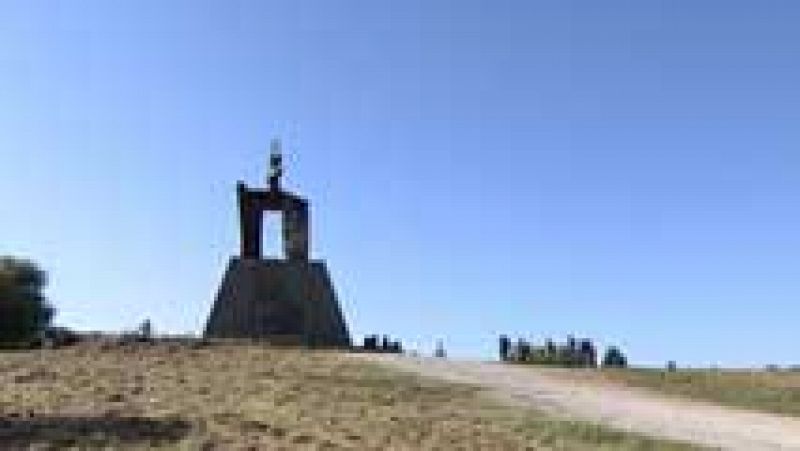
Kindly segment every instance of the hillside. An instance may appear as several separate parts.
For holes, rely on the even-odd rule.
[[[649,389],[663,393],[696,400],[705,400],[729,406],[790,416],[800,417],[800,371],[781,370],[777,371],[753,370],[703,369],[682,369],[670,372],[661,369],[632,368],[628,369],[608,369],[593,372],[569,371],[559,371],[559,377],[568,377],[583,381],[605,382]]]
[[[192,449],[267,448],[343,448],[372,449],[466,448],[517,449],[528,447],[550,449],[681,449],[685,447],[638,437],[579,422],[557,420],[534,411],[503,407],[488,400],[474,387],[416,378],[333,352],[314,352],[247,345],[216,345],[204,347],[177,344],[137,345],[94,344],[56,350],[0,353],[0,442],[13,447],[83,446],[141,448],[178,446]]]
[[[736,407],[708,401],[708,397],[722,386],[725,392],[731,391],[729,382],[716,385],[709,383],[709,392],[698,391],[698,396],[669,396],[659,390],[630,386],[624,383],[611,382],[606,379],[611,373],[623,375],[636,370],[607,370],[563,368],[535,365],[519,365],[494,362],[458,361],[428,358],[418,359],[375,354],[363,355],[363,359],[382,364],[387,367],[455,383],[465,383],[483,387],[486,394],[510,404],[531,408],[584,421],[597,422],[613,427],[654,437],[688,442],[717,449],[750,451],[761,450],[800,450],[800,418]],[[760,390],[754,377],[752,389],[741,389],[740,397],[745,398]],[[770,383],[780,380],[791,382],[777,375]],[[669,375],[678,377],[680,373]]]

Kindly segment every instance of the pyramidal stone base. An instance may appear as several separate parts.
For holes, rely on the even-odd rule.
[[[299,261],[272,259],[235,258],[230,260],[206,326],[205,338],[239,338],[264,340],[269,342],[327,347],[349,347],[351,343],[349,333],[324,261]]]

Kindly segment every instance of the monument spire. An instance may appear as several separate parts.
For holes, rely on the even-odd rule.
[[[305,198],[281,189],[282,161],[280,143],[276,138],[270,145],[269,166],[267,177],[269,188],[250,188],[243,182],[238,182],[236,188],[240,225],[240,255],[231,259],[216,297],[206,325],[205,336],[217,338],[236,338],[265,339],[284,344],[291,343],[349,348],[351,342],[349,332],[324,261],[309,259],[309,203]],[[277,212],[281,214],[284,258],[266,258],[262,255],[263,217],[265,212]]]
[[[281,142],[277,137],[271,141],[270,146],[269,166],[268,175],[268,182],[270,190],[276,191],[280,191],[280,179],[283,174]]]

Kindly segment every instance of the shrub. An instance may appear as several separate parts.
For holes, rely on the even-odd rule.
[[[49,348],[55,348],[74,345],[81,341],[81,337],[76,332],[64,327],[49,327],[43,331],[43,341],[42,345]]]
[[[9,344],[30,344],[36,342],[50,322],[54,314],[54,310],[48,303],[42,292],[46,284],[46,274],[31,261],[12,257],[0,257],[0,343]]]

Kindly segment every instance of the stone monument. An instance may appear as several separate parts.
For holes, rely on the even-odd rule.
[[[248,188],[241,180],[237,184],[237,194],[240,222],[241,246],[240,257],[231,257],[206,325],[205,334],[206,338],[239,338],[262,339],[269,342],[329,347],[350,347],[350,336],[324,261],[309,259],[309,205],[307,200],[282,189],[280,182],[283,171],[280,144],[276,139],[271,146],[267,189]],[[265,258],[261,255],[263,214],[268,211],[276,211],[282,213],[282,227],[284,258]]]

